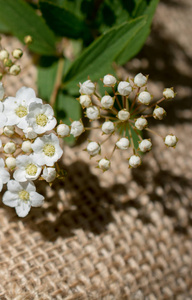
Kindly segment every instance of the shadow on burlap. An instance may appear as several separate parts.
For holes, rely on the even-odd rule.
[[[192,300],[192,211],[191,207],[192,185],[191,163],[192,155],[192,129],[191,125],[192,109],[191,103],[192,89],[191,85],[192,77],[190,72],[192,55],[187,39],[192,40],[187,22],[192,7],[189,0],[185,0],[182,5],[177,1],[162,1],[159,5],[153,24],[152,34],[138,57],[129,62],[125,68],[120,70],[123,78],[128,69],[130,74],[141,72],[150,74],[149,90],[158,98],[161,94],[164,87],[175,86],[178,94],[175,100],[165,105],[168,115],[164,122],[152,122],[152,127],[162,135],[172,132],[178,136],[179,142],[176,149],[167,149],[158,138],[153,138],[153,151],[146,155],[140,168],[132,171],[127,168],[126,156],[119,151],[113,156],[112,170],[103,174],[94,168],[95,162],[88,159],[87,154],[81,150],[85,148],[86,142],[71,149],[66,145],[62,164],[68,175],[65,182],[56,181],[51,188],[42,181],[38,186],[38,191],[47,197],[43,207],[33,209],[25,219],[19,219],[13,210],[0,203],[0,299],[113,299],[149,300],[162,299]],[[25,85],[35,88],[36,68],[27,60],[19,87],[17,79],[13,79],[7,90],[7,94],[13,94],[20,86]],[[8,38],[11,48],[16,41]],[[170,21],[170,26],[165,22],[168,17]],[[183,38],[184,28],[187,33]],[[110,144],[105,147],[110,148]]]

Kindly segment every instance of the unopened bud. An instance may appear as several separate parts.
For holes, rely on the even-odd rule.
[[[19,74],[21,70],[19,66],[17,65],[12,65],[9,71],[10,74],[15,76]]]
[[[22,57],[23,53],[23,51],[21,49],[17,48],[18,49],[14,49],[12,53],[13,57],[16,59],[18,59]]]
[[[124,150],[128,149],[130,143],[128,138],[122,137],[124,138],[119,139],[116,143],[116,145],[119,149]]]
[[[6,158],[5,162],[7,167],[10,169],[14,169],[16,166],[16,159],[13,157],[9,157],[7,158]]]
[[[87,146],[87,150],[90,156],[94,156],[98,154],[99,154],[100,150],[101,149],[99,144],[96,142],[90,142]]]
[[[119,120],[123,121],[127,121],[130,117],[130,113],[125,109],[119,111],[117,116]]]
[[[25,133],[25,137],[29,139],[35,139],[37,136],[37,134],[32,127],[28,127],[22,131]]]
[[[91,105],[92,101],[91,102],[91,97],[88,95],[81,95],[79,99],[80,103],[82,106],[83,107],[87,108],[88,107]]]
[[[150,151],[152,147],[152,144],[150,140],[149,139],[145,139],[143,140],[139,143],[139,147],[140,151],[145,152]]]
[[[164,88],[163,95],[166,99],[171,99],[175,97],[175,94],[173,88],[166,88],[165,90]]]
[[[71,123],[71,130],[70,132],[74,137],[78,137],[79,136],[83,133],[84,129],[84,128],[83,124],[79,121],[75,121]]]
[[[110,167],[110,161],[107,159],[104,158],[100,160],[98,164],[99,168],[103,170],[103,171],[107,171]]]
[[[55,168],[49,168],[51,167],[47,168],[46,166],[43,170],[43,172],[42,177],[48,182],[53,182],[55,179],[57,174]]]
[[[86,116],[91,120],[95,120],[99,118],[100,114],[100,113],[99,109],[95,106],[90,106],[92,107],[88,107],[86,110]]]
[[[134,82],[137,87],[141,87],[145,85],[147,83],[147,79],[149,79],[141,73],[137,74],[134,78]]]
[[[14,142],[9,142],[5,144],[4,149],[5,153],[10,154],[14,153],[16,150],[16,146]]]
[[[84,82],[82,84],[80,83],[79,82],[80,88],[79,90],[80,94],[89,95],[93,94],[95,90],[95,86],[93,82],[90,81],[92,80],[88,80]]]
[[[121,81],[120,83],[119,81],[118,87],[119,88],[117,88],[120,95],[124,96],[128,96],[132,91],[132,87],[130,83],[126,81]]]
[[[8,58],[9,56],[9,54],[7,50],[4,49],[0,51],[0,60],[2,60],[3,62],[3,60]]]
[[[65,137],[69,136],[70,132],[70,129],[68,125],[64,124],[59,124],[56,129],[57,134],[61,137]]]
[[[141,163],[141,158],[137,155],[132,155],[129,159],[129,166],[133,168],[137,168]]]
[[[144,91],[140,93],[138,97],[139,102],[145,105],[148,105],[150,102],[152,98],[151,94],[149,92],[145,91]]]
[[[29,153],[27,152],[31,152],[32,148],[31,147],[31,142],[29,141],[24,141],[22,144],[21,148],[23,151],[24,152]]]
[[[147,125],[148,124],[147,120],[143,117],[141,117],[137,119],[135,123],[135,127],[139,130],[143,130]]]
[[[12,60],[8,58],[4,59],[3,63],[5,67],[11,67],[13,64]]]
[[[166,112],[162,107],[156,106],[156,107],[153,112],[153,116],[155,119],[162,120],[163,118],[166,114]]]
[[[105,75],[103,79],[103,83],[105,86],[112,87],[116,84],[116,80],[117,81],[115,77],[109,74],[107,75]]]
[[[31,36],[29,35],[28,35],[24,37],[24,43],[28,45],[31,44],[33,40]]]
[[[114,103],[114,97],[113,99],[110,95],[106,95],[101,98],[101,103],[103,108],[108,109],[112,108]]]
[[[12,137],[10,136],[14,135],[15,131],[15,127],[13,126],[5,126],[3,129],[4,134],[9,137]]]
[[[176,136],[171,134],[166,136],[164,141],[166,146],[171,147],[175,147],[177,143],[178,140]]]
[[[107,121],[103,123],[102,128],[103,133],[108,134],[110,134],[114,132],[115,128],[114,123],[110,121]]]

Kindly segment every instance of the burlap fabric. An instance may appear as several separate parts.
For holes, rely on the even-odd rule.
[[[38,185],[38,191],[46,196],[46,200],[42,208],[33,208],[26,219],[19,219],[13,209],[0,205],[0,300],[20,299],[118,299],[145,300],[168,299],[187,300],[192,299],[192,239],[191,184],[192,180],[191,167],[192,152],[191,101],[192,94],[190,69],[192,60],[192,33],[189,23],[191,19],[192,7],[190,0],[186,1],[162,1],[159,5],[153,25],[153,31],[144,48],[137,58],[128,63],[127,68],[121,69],[121,74],[127,73],[126,69],[135,74],[141,70],[153,79],[150,83],[151,90],[157,98],[164,87],[175,86],[178,94],[177,99],[166,106],[168,116],[164,123],[152,122],[153,129],[164,135],[170,131],[178,136],[179,142],[176,149],[166,149],[158,138],[153,139],[154,143],[153,152],[146,155],[142,167],[132,171],[128,170],[126,157],[117,151],[113,157],[112,170],[103,174],[94,168],[94,160],[89,160],[87,154],[81,150],[86,147],[84,142],[73,148],[65,147],[63,166],[68,171],[68,176],[64,184],[58,181],[50,188],[44,182]],[[21,75],[22,82],[13,78],[7,89],[7,94],[13,94],[22,85],[35,87],[36,70],[30,63],[30,58],[24,58],[25,69]],[[10,48],[18,42],[13,39],[5,39]],[[106,148],[113,146],[109,143]]]

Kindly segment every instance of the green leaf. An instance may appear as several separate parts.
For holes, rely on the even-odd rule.
[[[158,0],[151,0],[151,1],[148,7],[145,2],[146,1],[141,0],[140,0],[134,13],[134,16],[142,15],[146,15],[146,23],[143,27],[133,39],[131,44],[126,46],[117,57],[116,62],[121,65],[125,63],[133,57],[139,52],[143,45],[150,32],[150,28],[152,20],[156,7],[158,3]]]
[[[89,29],[86,25],[83,19],[80,18],[68,10],[56,4],[49,1],[43,0],[39,2],[41,10],[46,21],[50,28],[58,35],[76,39],[81,38],[87,38],[88,35],[89,37]]]
[[[23,42],[25,35],[31,35],[33,39],[33,43],[30,45],[30,49],[37,53],[47,55],[51,55],[55,53],[55,38],[53,33],[46,24],[42,17],[38,16],[33,8],[30,7],[25,1],[21,0],[0,0],[0,18],[4,24],[8,27],[11,33],[17,37]]]
[[[119,26],[113,28],[104,34],[95,41],[81,54],[79,58],[75,60],[65,77],[63,87],[71,88],[75,88],[78,83],[86,80],[89,75],[92,80],[98,80],[102,76],[103,76],[107,73],[110,66],[122,49],[126,46],[131,45],[133,39],[137,34],[141,30],[145,23],[145,19],[142,17],[133,21],[125,23]]]

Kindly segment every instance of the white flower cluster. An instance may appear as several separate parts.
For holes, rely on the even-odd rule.
[[[175,94],[172,88],[168,88],[163,91],[163,97],[157,101],[152,101],[153,97],[148,90],[147,85],[148,77],[140,73],[133,78],[129,78],[125,81],[118,82],[114,76],[109,74],[104,76],[103,81],[104,87],[108,88],[104,96],[100,96],[96,90],[96,86],[90,79],[80,84],[80,96],[78,99],[83,109],[85,109],[85,115],[90,121],[100,119],[105,119],[101,126],[95,128],[97,129],[101,129],[101,133],[107,136],[106,140],[108,140],[115,132],[118,133],[118,139],[115,144],[112,152],[108,157],[102,158],[98,161],[98,167],[104,171],[108,170],[111,164],[110,161],[112,155],[116,149],[128,151],[129,146],[132,150],[133,154],[128,156],[129,167],[136,168],[141,164],[141,152],[144,153],[150,151],[152,147],[151,139],[143,139],[142,131],[146,130],[157,135],[157,133],[148,128],[148,118],[152,117],[158,120],[162,120],[166,113],[163,107],[158,106],[163,100],[175,98]],[[88,143],[86,150],[91,157],[102,154],[102,146],[104,142],[99,143],[99,142],[92,141]],[[71,130],[67,129],[67,134],[71,133],[76,137],[80,135],[84,130],[88,130],[91,128],[84,128],[81,121],[76,121],[71,124]],[[175,147],[177,142],[176,136],[170,134],[165,137],[161,137],[164,141],[165,145],[169,147]]]
[[[3,203],[11,207],[15,207],[16,213],[21,217],[25,217],[32,206],[41,206],[45,197],[37,193],[33,181],[37,179],[45,180],[50,183],[56,178],[57,174],[55,165],[62,155],[63,151],[59,143],[59,134],[63,125],[61,124],[56,128],[57,134],[54,130],[57,124],[52,107],[48,104],[43,104],[42,100],[36,97],[35,91],[31,88],[23,87],[18,90],[15,97],[4,97],[4,87],[0,82],[0,95],[1,99],[0,106],[0,126],[2,133],[0,140],[0,191],[2,190],[3,184],[7,184],[7,190],[4,194],[2,199]],[[3,139],[7,141],[3,144]]]

